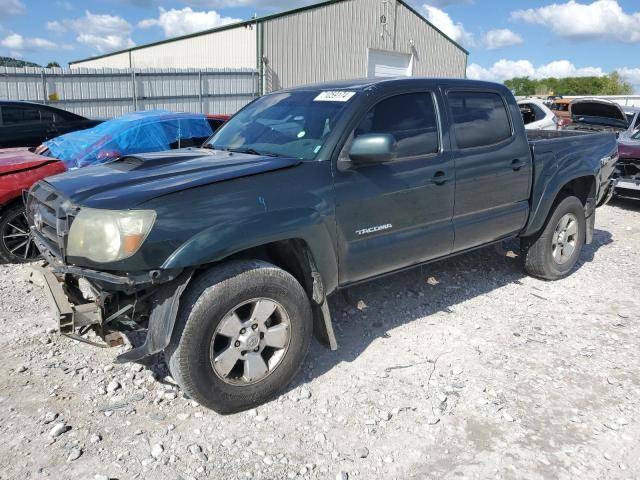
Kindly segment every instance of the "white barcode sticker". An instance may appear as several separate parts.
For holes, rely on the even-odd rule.
[[[347,102],[357,93],[352,91],[324,91],[317,96],[313,101],[338,102]]]

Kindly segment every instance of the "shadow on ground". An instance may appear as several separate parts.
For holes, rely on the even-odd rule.
[[[353,362],[374,341],[380,338],[389,338],[391,330],[420,318],[426,317],[439,312],[453,313],[456,305],[498,289],[508,284],[519,283],[525,276],[521,256],[512,257],[512,253],[519,253],[519,242],[509,240],[502,248],[488,247],[443,261],[433,263],[357,286],[336,294],[330,298],[330,305],[339,348],[334,352],[329,351],[315,342],[309,356],[313,359],[314,369],[303,379],[301,374],[289,389],[294,388],[323,375],[341,362]],[[593,244],[585,246],[576,268],[580,269],[583,265],[592,261],[600,248],[613,242],[610,232],[596,229]],[[357,308],[360,300],[367,306],[362,311]],[[439,283],[435,286],[427,282],[430,277]],[[388,358],[394,358],[391,352]]]

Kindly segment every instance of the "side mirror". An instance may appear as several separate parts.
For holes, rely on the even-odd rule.
[[[392,134],[365,134],[355,138],[353,142],[349,153],[349,157],[352,162],[359,165],[380,163],[392,160],[396,157],[396,141]]]

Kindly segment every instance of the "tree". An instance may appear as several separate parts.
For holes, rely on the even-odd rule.
[[[632,85],[624,81],[617,71],[605,76],[553,78],[548,78],[536,80],[532,80],[527,77],[517,78],[505,81],[504,84],[519,96],[538,95],[542,96],[551,95],[577,95],[581,96],[592,95],[626,95],[634,93]]]
[[[58,62],[54,61],[53,62],[49,62],[46,66],[46,68],[60,68],[60,64]]]

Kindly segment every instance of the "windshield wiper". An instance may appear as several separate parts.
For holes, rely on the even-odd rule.
[[[225,150],[232,153],[240,153],[244,154],[264,156],[275,157],[282,157],[282,155],[276,153],[270,152],[261,152],[256,150],[252,148],[243,148],[245,149],[240,148],[234,149],[230,148]]]

